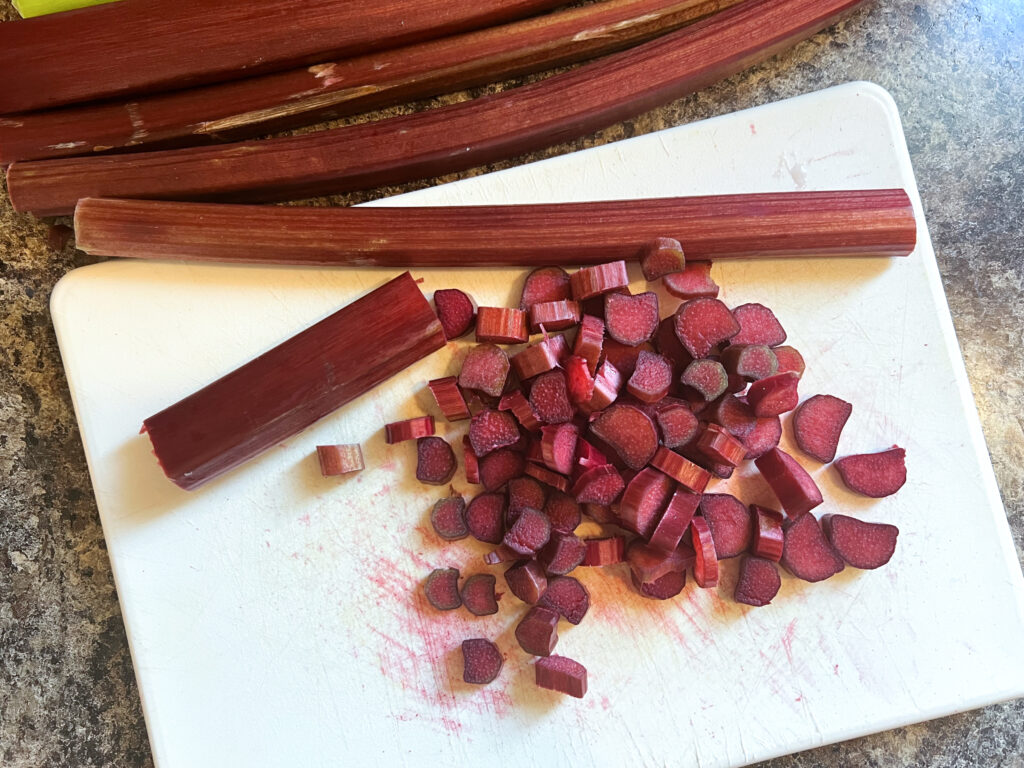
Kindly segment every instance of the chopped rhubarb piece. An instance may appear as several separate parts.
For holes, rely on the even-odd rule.
[[[572,624],[577,625],[581,622],[589,608],[590,602],[589,594],[585,587],[576,579],[570,576],[559,576],[549,580],[547,589],[537,605],[555,611]]]
[[[527,445],[525,456],[528,463],[543,464],[543,457],[540,442],[535,436],[532,436]]]
[[[671,238],[659,237],[645,245],[640,258],[641,268],[645,278],[649,282],[668,275],[682,272],[686,265],[683,249],[679,241]]]
[[[743,345],[762,345],[770,347],[775,347],[784,343],[787,336],[785,331],[772,311],[768,308],[758,303],[749,303],[737,307],[732,311],[733,315],[741,330],[731,340],[730,344]]]
[[[562,475],[547,469],[534,463],[528,463],[524,470],[526,474],[536,479],[542,483],[564,493],[569,491],[570,483],[568,479]]]
[[[738,467],[745,457],[747,449],[743,442],[732,436],[728,431],[716,424],[710,422],[698,440],[697,447],[702,453],[717,463],[724,464],[734,467]]]
[[[495,591],[496,577],[492,574],[475,574],[464,581],[460,594],[462,603],[470,613],[477,616],[497,614],[498,608]]]
[[[524,602],[533,605],[540,599],[547,586],[547,578],[541,565],[534,560],[521,560],[505,571],[504,578],[509,589],[515,597]]]
[[[523,428],[530,432],[534,432],[540,429],[541,425],[531,404],[519,390],[510,394],[503,396],[498,406],[498,410],[510,410]]]
[[[668,448],[676,448],[692,441],[699,431],[699,422],[691,409],[682,402],[674,401],[661,404],[655,414],[655,418],[661,434],[661,443]]]
[[[843,570],[844,566],[842,558],[833,550],[814,515],[806,514],[785,524],[784,546],[781,563],[789,572],[798,578],[811,582],[817,582],[828,578]]]
[[[650,547],[657,550],[668,552],[676,550],[682,540],[685,533],[701,500],[701,495],[694,493],[683,488],[676,488],[649,540]]]
[[[713,280],[710,275],[712,264],[708,261],[687,263],[683,271],[665,276],[662,281],[665,288],[672,295],[685,300],[704,297],[717,298],[719,291],[719,287]]]
[[[574,409],[569,399],[565,373],[559,369],[539,375],[531,385],[529,400],[538,418],[542,423],[555,424],[571,421],[574,415]]]
[[[787,372],[756,381],[752,384],[747,394],[748,403],[754,415],[760,418],[780,415],[796,408],[799,402],[798,387],[800,377],[793,373]]]
[[[768,605],[777,594],[781,586],[781,578],[775,563],[770,560],[758,557],[746,556],[741,560],[739,575],[734,594],[736,602],[758,607]]]
[[[545,465],[550,469],[563,475],[567,475],[572,471],[579,432],[577,427],[571,423],[564,423],[541,427],[541,445],[542,455]]]
[[[593,567],[603,567],[624,562],[625,540],[621,535],[604,538],[590,539],[585,540],[586,548],[585,556],[581,565]]]
[[[726,370],[718,360],[706,359],[693,360],[685,369],[680,378],[681,383],[697,392],[704,401],[713,401],[726,391],[728,384],[728,378]]]
[[[457,289],[441,289],[434,292],[433,299],[438,318],[442,326],[446,339],[453,340],[462,336],[468,332],[472,326],[475,318],[475,310],[473,301],[466,293]]]
[[[472,419],[468,435],[475,454],[481,458],[494,450],[512,445],[520,439],[520,432],[512,416],[506,412],[489,409],[484,409],[477,413]]]
[[[722,363],[730,377],[736,377],[735,387],[737,391],[742,391],[748,381],[755,381],[767,378],[778,373],[778,359],[772,349],[765,345],[747,344],[738,345],[734,340],[722,355]]]
[[[650,467],[645,467],[628,484],[623,495],[619,510],[619,517],[624,526],[648,540],[656,528],[659,517],[667,505],[674,491],[675,484],[670,478]]]
[[[594,380],[594,393],[589,403],[580,408],[585,413],[591,413],[604,410],[615,401],[621,388],[623,380],[619,371],[612,363],[606,360],[602,363]]]
[[[622,492],[625,486],[623,479],[614,466],[606,465],[589,469],[580,474],[572,488],[571,493],[578,503],[608,506],[616,500]]]
[[[647,403],[653,403],[663,399],[671,386],[673,377],[673,370],[671,362],[665,357],[653,352],[642,350],[638,357],[634,371],[627,384],[627,390],[636,398]]]
[[[519,559],[520,555],[502,544],[495,549],[483,555],[484,562],[489,565],[496,565],[507,562],[511,562]]]
[[[696,493],[703,493],[712,476],[707,470],[695,463],[660,445],[651,461],[651,466],[688,489]]]
[[[441,437],[431,436],[417,439],[417,461],[416,478],[422,483],[432,485],[445,485],[449,483],[457,470],[457,461],[454,452],[448,442]]]
[[[504,494],[487,492],[477,496],[470,501],[466,510],[466,524],[470,534],[479,541],[494,544],[500,544],[503,538],[506,501]]]
[[[408,440],[434,435],[435,431],[435,425],[433,416],[427,415],[385,425],[385,438],[387,444],[394,444]]]
[[[591,425],[591,430],[596,437],[603,441],[616,452],[626,466],[634,470],[640,470],[650,461],[658,447],[658,434],[653,422],[640,408],[629,405],[614,404],[603,411]]]
[[[449,541],[460,540],[469,535],[469,529],[466,522],[466,503],[461,495],[454,494],[436,502],[431,512],[430,519],[433,529],[441,538]]]
[[[823,463],[828,463],[834,460],[842,431],[852,412],[852,404],[831,395],[815,395],[798,406],[793,416],[793,427],[795,439],[800,449],[805,453]]]
[[[626,558],[634,577],[638,583],[653,583],[666,574],[672,572],[682,572],[695,565],[695,552],[688,542],[683,542],[675,549],[668,552],[656,549],[636,538],[628,547],[626,553]]]
[[[705,494],[700,501],[701,513],[711,532],[715,547],[716,556],[719,560],[735,557],[749,550],[753,537],[752,516],[747,506],[730,494]]]
[[[463,641],[461,646],[463,657],[463,681],[470,684],[487,684],[496,679],[503,665],[503,658],[495,643],[483,638],[471,638]]]
[[[726,389],[726,392],[732,394],[739,394],[744,392],[748,386],[748,382],[740,376],[731,373],[727,373],[728,381]]]
[[[708,410],[702,413],[702,417],[723,427],[734,436],[742,440],[752,432],[757,424],[757,418],[746,403],[735,396],[726,394],[710,405]]]
[[[564,534],[572,533],[580,524],[582,516],[581,506],[572,497],[561,491],[556,490],[551,493],[542,507],[550,522],[552,530]]]
[[[535,681],[537,686],[582,699],[587,691],[587,670],[583,665],[566,657],[553,655],[545,658],[540,658],[535,664]]]
[[[610,263],[581,268],[570,276],[571,292],[575,300],[580,301],[609,292],[617,288],[628,286],[629,282],[625,261],[616,261]]]
[[[898,527],[888,524],[864,522],[851,517],[839,514],[831,514],[823,517],[821,521],[822,528],[833,548],[846,563],[858,569],[875,569],[888,563],[894,553],[899,531]]]
[[[466,482],[472,484],[480,484],[479,464],[478,459],[472,449],[472,446],[467,435],[463,437],[463,454],[466,478]]]
[[[605,294],[605,310],[604,315],[607,335],[616,341],[627,346],[634,347],[650,339],[657,328],[659,321],[658,295],[650,291],[641,294],[628,296],[615,293]]]
[[[595,375],[602,352],[604,341],[604,321],[600,318],[590,315],[584,315],[581,320],[573,348],[573,354],[586,360],[591,376]]]
[[[524,507],[519,513],[512,525],[505,534],[502,543],[509,548],[522,555],[533,555],[541,549],[549,540],[551,533],[550,521],[541,511]]]
[[[543,509],[546,501],[546,494],[543,486],[531,477],[516,477],[508,481],[507,492],[508,499],[507,516],[510,523],[517,515],[523,508]]]
[[[784,541],[783,522],[784,518],[781,512],[756,505],[751,505],[750,510],[753,520],[753,538],[751,546],[751,553],[755,556],[777,562],[782,558]]]
[[[669,358],[673,363],[674,371],[677,376],[692,362],[693,358],[682,345],[675,331],[675,319],[673,315],[662,319],[655,334],[655,344],[659,353]]]
[[[531,308],[529,314],[529,323],[531,332],[538,333],[542,330],[549,331],[556,331],[571,328],[580,322],[581,309],[579,303],[570,300],[535,303]]]
[[[453,610],[461,606],[461,598],[458,588],[459,570],[454,568],[435,569],[428,577],[424,585],[424,593],[427,599],[433,607],[439,610]]]
[[[712,588],[717,586],[719,575],[718,561],[714,543],[709,526],[704,518],[698,516],[693,518],[690,527],[695,558],[693,568],[695,581],[700,588]]]
[[[520,646],[526,653],[538,656],[550,656],[558,641],[557,626],[559,615],[557,611],[538,605],[534,605],[517,625],[515,631],[516,638]]]
[[[537,553],[537,560],[545,569],[548,574],[560,576],[569,573],[581,564],[586,554],[586,545],[583,540],[571,533],[567,534],[554,532],[547,544]]]
[[[511,364],[518,377],[524,381],[554,369],[558,367],[558,361],[557,348],[552,344],[550,339],[546,339],[535,344],[526,347],[511,358]]]
[[[605,339],[604,348],[605,361],[612,363],[621,374],[627,379],[634,371],[639,354],[643,351],[654,352],[654,347],[648,342],[643,342],[636,346],[625,345],[610,337]]]
[[[643,596],[651,599],[664,600],[670,599],[681,593],[686,584],[686,571],[680,572],[669,572],[652,582],[640,582],[632,572],[630,576],[635,589]]]
[[[465,389],[477,390],[493,397],[500,397],[504,389],[510,366],[508,357],[502,349],[493,344],[480,344],[470,348],[464,360],[458,379],[458,384]]]
[[[565,370],[570,401],[578,406],[588,404],[594,396],[595,381],[588,366],[587,359],[574,355],[568,358],[565,365]]]
[[[617,515],[610,506],[591,503],[582,504],[582,509],[586,515],[596,522],[603,524],[618,524],[619,520]]]
[[[564,366],[565,362],[572,353],[567,341],[564,335],[549,335],[545,332],[544,340],[554,352],[555,358],[560,366]]]
[[[706,357],[717,344],[730,339],[738,333],[740,328],[726,305],[717,299],[707,298],[696,298],[688,301],[680,306],[675,315],[675,332],[684,348],[695,359]]]
[[[757,459],[769,450],[778,446],[782,435],[782,425],[779,416],[758,418],[753,429],[741,440],[746,448],[745,458],[750,460]]]
[[[525,312],[517,309],[501,307],[479,307],[477,311],[476,334],[476,342],[481,343],[493,343],[516,344],[526,342],[529,335],[527,329],[527,316]]]
[[[793,457],[777,448],[773,448],[756,460],[755,464],[779,500],[787,515],[792,518],[802,516],[822,503],[823,499],[819,489],[809,474]]]
[[[510,448],[502,448],[488,454],[480,460],[479,470],[482,483],[487,491],[496,491],[500,489],[510,480],[523,474],[526,468],[525,458],[518,452]]]
[[[835,465],[845,485],[852,491],[873,498],[880,498],[894,494],[906,483],[905,450],[899,447],[878,453],[846,456],[836,461]]]
[[[335,476],[361,471],[365,467],[360,444],[340,444],[338,445],[320,445],[316,446],[317,455],[322,475],[326,477]]]
[[[790,346],[780,346],[773,349],[778,362],[778,373],[791,372],[795,373],[799,376],[803,375],[805,368],[805,363],[801,354],[794,348]]]
[[[571,295],[570,282],[570,276],[561,267],[543,267],[534,270],[527,275],[523,286],[519,308],[528,313],[535,304],[562,301],[569,299]]]
[[[453,422],[470,418],[470,412],[463,395],[457,384],[457,377],[453,376],[429,381],[428,386],[441,412],[449,422]]]

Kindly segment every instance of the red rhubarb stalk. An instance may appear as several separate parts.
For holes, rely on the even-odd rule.
[[[322,474],[326,477],[346,474],[364,469],[364,462],[361,447],[358,443],[348,445],[320,445],[316,447],[318,459]]]

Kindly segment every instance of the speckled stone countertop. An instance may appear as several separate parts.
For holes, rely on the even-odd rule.
[[[901,2],[879,0],[840,24],[764,64],[699,93],[585,139],[523,159],[532,160],[762,104],[853,80],[871,80],[889,89],[899,106],[945,287],[1018,552],[1024,551],[1024,287],[1024,8],[1020,0]],[[48,309],[51,288],[66,271],[92,261],[69,245],[48,243],[48,225],[12,211],[4,189],[0,189],[0,608],[0,765],[10,768],[49,766],[147,766],[151,760],[133,672],[96,508]],[[771,761],[769,766],[996,766],[1024,768],[1024,701],[1017,701]],[[0,21],[16,17],[8,0],[0,0]]]

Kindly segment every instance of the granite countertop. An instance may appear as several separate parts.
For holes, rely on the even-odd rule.
[[[888,89],[898,103],[954,321],[1018,552],[1024,552],[1024,306],[1024,112],[1024,6],[1020,2],[936,0],[919,4],[879,0],[840,24],[764,64],[692,96],[585,139],[525,158],[532,160],[762,104],[853,80],[870,80]],[[55,240],[46,223],[12,212],[4,188],[0,192],[0,465],[0,762],[9,768],[48,766],[150,766],[151,762],[139,698],[86,464],[48,311],[48,301],[55,282],[69,270],[95,260]],[[772,768],[809,765],[992,766],[1024,768],[1024,699],[770,761]],[[0,21],[16,17],[8,0],[0,0]]]

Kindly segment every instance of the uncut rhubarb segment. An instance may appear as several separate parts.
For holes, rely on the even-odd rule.
[[[116,156],[15,163],[8,174],[9,191],[17,209],[44,215],[66,214],[84,197],[117,197],[266,202],[378,187],[459,171],[580,137],[678,98],[764,59],[830,25],[864,0],[748,0],[715,16],[631,49],[521,87],[424,112],[303,135],[208,148],[196,148]],[[813,240],[823,250],[864,253],[866,243],[827,235]],[[777,232],[776,249],[790,250],[784,243],[802,241],[805,232],[791,226]],[[699,256],[679,233],[664,227],[654,235],[678,238],[690,258]],[[633,238],[641,241],[625,258],[633,258],[652,234],[633,224]],[[873,219],[871,229],[877,236],[889,228],[885,217]],[[582,249],[574,238],[574,262],[581,254],[606,248]],[[69,54],[63,47],[56,61],[63,66]],[[591,233],[589,243],[603,243],[599,233]],[[578,238],[577,227],[561,234]]]
[[[155,454],[166,475],[182,489],[192,490],[294,435],[445,344],[439,321],[411,275],[405,273],[198,391],[145,420],[142,430],[151,440]]]
[[[480,0],[470,3],[454,3],[449,0],[321,0],[313,4],[284,0],[260,0],[258,14],[247,0],[130,0],[81,11],[6,24],[0,30],[0,76],[6,84],[0,94],[0,113],[23,112],[78,102],[220,82],[413,43],[524,16],[559,5],[555,0]]]
[[[321,445],[315,446],[322,475],[326,477],[340,475],[360,471],[365,468],[361,447],[359,444],[338,444],[334,445]]]

